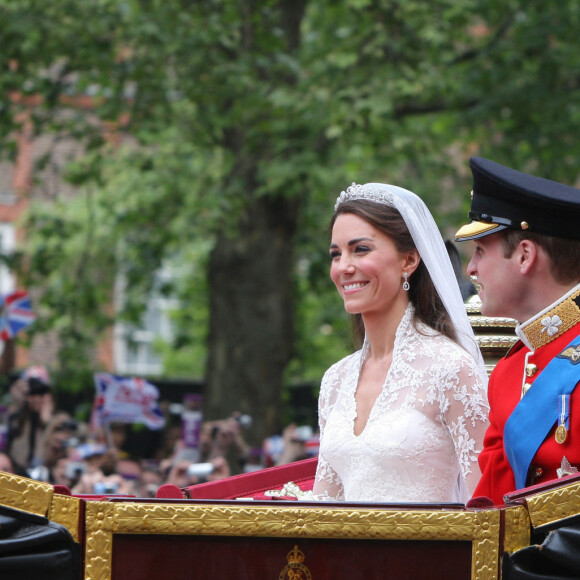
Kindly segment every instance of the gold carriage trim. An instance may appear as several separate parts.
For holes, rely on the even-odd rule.
[[[5,472],[0,472],[0,504],[44,517],[64,526],[71,534],[75,542],[80,542],[79,524],[80,510],[80,499],[55,493],[52,485]]]
[[[531,528],[531,523],[527,509],[522,505],[507,507],[504,512],[505,529],[504,536],[504,551],[510,553],[526,547],[530,544]]]
[[[557,487],[553,489],[526,497],[526,503],[532,525],[535,528],[549,525],[578,515],[578,497],[580,493],[580,482],[576,482],[566,485],[562,481],[562,487]]]
[[[86,511],[85,580],[111,579],[113,539],[120,534],[153,534],[270,537],[299,539],[312,538],[336,539],[415,540],[463,540],[471,542],[472,557],[471,580],[495,580],[497,576],[501,515],[499,510],[477,510],[381,509],[332,507],[323,505],[311,507],[245,505],[242,501],[235,505],[189,504],[146,504],[134,502],[87,502]]]

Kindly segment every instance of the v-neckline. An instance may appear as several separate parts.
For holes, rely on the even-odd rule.
[[[382,397],[393,365],[394,349],[391,358],[391,362],[387,370],[379,391],[373,403],[370,408],[367,419],[359,433],[357,434],[355,430],[355,426],[359,411],[358,406],[357,396],[362,368],[366,360],[366,354],[368,354],[368,347],[365,353],[363,353],[364,359],[362,356],[359,364],[356,383],[352,395],[354,402],[354,413],[352,421],[352,432],[355,438],[360,438],[365,432],[375,412],[374,411],[380,398]]]
[[[406,329],[410,321],[406,320],[412,317],[412,304],[410,301],[396,330],[393,350],[391,358],[391,362],[387,371],[379,393],[370,409],[367,419],[361,431],[357,434],[355,431],[355,423],[358,416],[358,406],[356,396],[358,389],[362,368],[369,352],[370,346],[366,336],[364,340],[358,365],[356,379],[354,388],[351,394],[353,400],[354,408],[351,431],[353,435],[356,439],[360,438],[365,432],[375,413],[375,409],[380,398],[384,396],[385,386],[387,385],[395,359],[395,355],[402,331],[404,326]]]

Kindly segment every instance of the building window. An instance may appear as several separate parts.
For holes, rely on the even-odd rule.
[[[17,201],[13,186],[13,175],[14,169],[12,163],[8,162],[0,162],[0,205],[14,206]]]
[[[148,376],[159,375],[163,373],[163,367],[161,357],[155,352],[155,344],[157,340],[170,341],[172,334],[171,324],[169,316],[170,309],[175,307],[175,301],[162,296],[154,289],[148,300],[141,326],[137,327],[126,323],[116,323],[114,331],[114,361],[115,371],[119,374],[147,375]],[[169,275],[165,270],[157,275],[158,282],[163,281]],[[122,287],[122,281],[117,285]],[[119,298],[122,294],[118,293]]]
[[[14,251],[15,243],[15,231],[14,226],[10,223],[2,222],[4,223],[0,223],[0,253],[4,255],[9,255]],[[15,289],[15,279],[13,275],[5,264],[1,263],[0,266],[0,294],[4,295],[12,293]]]

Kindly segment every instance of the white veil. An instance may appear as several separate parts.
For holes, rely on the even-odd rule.
[[[438,228],[427,206],[416,194],[397,186],[378,183],[370,183],[359,185],[353,183],[337,200],[335,210],[346,201],[360,199],[393,206],[399,211],[409,230],[418,251],[429,273],[437,292],[455,327],[459,343],[478,363],[482,372],[482,379],[486,385],[488,377],[484,361],[476,341],[466,310],[449,256]]]

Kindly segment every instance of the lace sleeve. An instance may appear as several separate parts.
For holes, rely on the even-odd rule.
[[[440,398],[440,407],[443,419],[448,428],[453,440],[461,471],[467,487],[469,497],[471,497],[481,476],[478,460],[478,456],[483,447],[483,440],[488,424],[489,406],[487,402],[486,392],[487,376],[483,378],[480,368],[469,356],[461,356],[454,361],[448,369],[446,384]]]
[[[314,495],[316,499],[330,501],[335,500],[340,501],[344,501],[344,493],[342,483],[340,478],[325,459],[323,451],[323,442],[327,418],[336,400],[341,379],[338,362],[326,372],[322,380],[318,404],[320,439],[321,443],[313,491]]]

